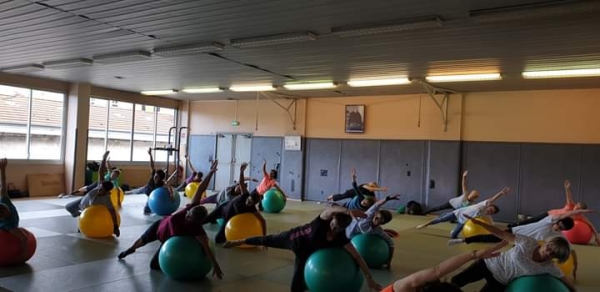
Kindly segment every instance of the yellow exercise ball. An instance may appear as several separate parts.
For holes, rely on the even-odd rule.
[[[195,195],[200,184],[201,183],[196,182],[192,182],[188,184],[187,185],[185,188],[185,193],[188,198],[193,199],[193,198]],[[203,192],[201,198],[205,198],[206,196],[206,192]]]
[[[244,239],[250,237],[263,236],[263,230],[262,225],[258,218],[252,213],[242,213],[244,214],[239,214],[230,219],[227,223],[225,230],[226,239],[229,241],[234,240]],[[242,245],[241,248],[251,248],[255,246],[249,245]]]
[[[109,237],[113,235],[113,231],[114,224],[110,213],[107,207],[103,205],[92,205],[83,211],[79,218],[79,228],[81,232],[85,235],[89,237],[96,238]],[[120,226],[120,217],[118,212],[116,213],[117,219],[117,225]]]
[[[124,193],[122,189],[120,188],[113,188],[110,192],[110,198],[112,203],[115,208],[120,208],[124,199]]]
[[[470,237],[480,235],[484,235],[491,234],[491,233],[481,226],[477,225],[472,222],[472,220],[468,220],[465,224],[462,230],[463,237]],[[477,219],[491,225],[493,224],[490,218],[488,217],[479,217],[475,218]]]

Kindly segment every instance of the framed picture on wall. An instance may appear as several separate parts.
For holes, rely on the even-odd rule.
[[[346,105],[345,110],[345,133],[364,133],[365,129],[365,105]]]

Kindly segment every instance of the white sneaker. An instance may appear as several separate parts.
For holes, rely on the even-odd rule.
[[[448,242],[448,246],[451,246],[464,243],[464,240],[460,238],[458,239],[450,239]]]

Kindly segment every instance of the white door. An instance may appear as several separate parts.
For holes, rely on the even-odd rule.
[[[216,158],[218,161],[218,170],[215,176],[215,190],[219,191],[225,188],[231,184],[231,179],[232,173],[231,173],[233,157],[233,150],[234,144],[233,135],[229,134],[217,134],[217,148]]]
[[[234,175],[231,181],[238,181],[239,175],[240,165],[245,162],[250,164],[251,154],[251,146],[252,136],[248,134],[244,135],[245,134],[240,134],[235,137],[234,163],[233,165],[234,169],[233,171]],[[249,176],[250,167],[248,167],[246,171],[245,176]]]

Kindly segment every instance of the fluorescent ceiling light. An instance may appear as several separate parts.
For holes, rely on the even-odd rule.
[[[157,48],[154,49],[154,54],[160,56],[166,57],[171,56],[175,56],[191,54],[205,53],[221,51],[225,48],[222,44],[214,42],[215,43],[203,44],[195,44],[178,46]]]
[[[129,52],[124,52],[108,54],[93,56],[93,60],[100,63],[105,64],[112,64],[128,62],[135,61],[147,60],[151,58],[151,53],[144,51],[133,51]]]
[[[212,87],[210,88],[186,88],[182,90],[183,92],[188,93],[194,94],[195,93],[210,93],[223,92],[223,89],[216,87]]]
[[[559,70],[537,71],[527,71],[522,73],[523,78],[527,79],[546,78],[560,78],[581,77],[585,77],[600,76],[600,69],[572,69],[570,70]]]
[[[277,89],[271,85],[256,85],[254,86],[232,86],[229,88],[231,91],[240,92],[254,92],[269,91],[273,91]]]
[[[348,85],[352,87],[360,87],[379,86],[400,85],[404,84],[408,84],[411,82],[410,79],[406,78],[393,78],[391,79],[373,79],[355,80],[351,80],[347,82]]]
[[[283,87],[289,90],[309,90],[324,89],[335,88],[336,86],[335,84],[331,82],[326,82],[328,83],[312,83],[292,84],[287,84]]]
[[[141,91],[140,93],[144,95],[169,95],[177,93],[177,91],[172,89],[168,89],[170,90],[155,90]]]
[[[81,58],[77,59],[63,60],[57,61],[53,61],[42,63],[46,67],[44,68],[55,69],[59,69],[72,68],[90,66],[93,64],[93,60],[89,59]]]
[[[44,70],[45,66],[38,64],[29,64],[27,65],[23,65],[11,67],[3,68],[0,70],[6,72],[18,73],[22,73],[35,72]]]
[[[332,28],[332,34],[344,37],[371,35],[375,34],[397,32],[428,28],[441,27],[443,20],[437,16],[433,15],[434,16],[429,16],[409,19],[405,19],[371,24],[351,26]]]
[[[309,31],[304,32],[299,32],[289,33],[255,37],[235,39],[231,39],[231,45],[235,47],[241,48],[256,47],[274,45],[292,43],[307,41],[313,41],[317,39],[317,34]]]
[[[499,80],[503,79],[500,73],[491,73],[489,74],[473,74],[451,75],[427,76],[425,80],[432,82],[452,82],[475,81]]]

